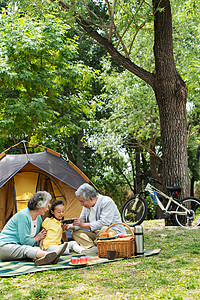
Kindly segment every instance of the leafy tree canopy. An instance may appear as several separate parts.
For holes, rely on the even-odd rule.
[[[73,38],[66,37],[67,28],[63,21],[55,16],[48,14],[44,15],[42,19],[36,19],[14,10],[10,9],[3,11],[1,15],[0,32],[0,80],[1,84],[0,91],[0,102],[1,106],[0,127],[4,134],[13,136],[13,139],[33,136],[44,137],[49,134],[59,134],[69,135],[71,130],[76,131],[79,127],[76,120],[82,113],[82,111],[87,110],[87,103],[86,99],[89,97],[90,83],[91,78],[94,74],[92,69],[83,65],[80,60],[72,63],[70,61],[77,51],[78,45],[76,36]]]

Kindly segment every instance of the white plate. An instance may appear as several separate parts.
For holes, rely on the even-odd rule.
[[[70,262],[69,265],[74,266],[85,266],[89,263],[88,262],[84,263],[80,263],[74,264]]]

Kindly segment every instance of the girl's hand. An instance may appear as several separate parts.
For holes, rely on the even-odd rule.
[[[66,230],[72,229],[73,231],[74,227],[73,224],[62,224],[61,226],[63,230],[64,231],[68,231]]]

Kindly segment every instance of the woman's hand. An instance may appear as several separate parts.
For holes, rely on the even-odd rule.
[[[46,236],[46,229],[43,228],[34,238],[35,238],[35,242],[37,242],[44,239]]]

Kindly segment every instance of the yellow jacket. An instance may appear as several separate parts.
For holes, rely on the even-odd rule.
[[[52,217],[51,218],[47,218],[43,221],[42,226],[43,227],[46,229],[47,233],[46,237],[43,241],[42,250],[46,250],[47,249],[52,245],[60,245],[63,231],[61,225],[61,221],[58,220]]]

